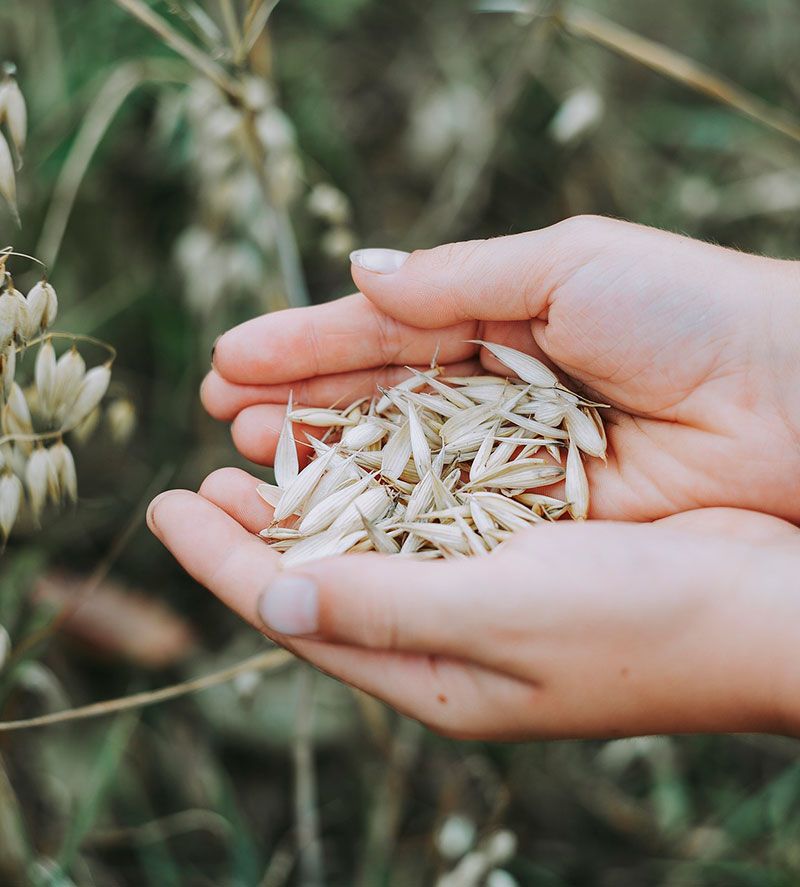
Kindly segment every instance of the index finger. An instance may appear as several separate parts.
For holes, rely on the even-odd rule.
[[[216,344],[213,357],[214,368],[227,381],[239,384],[278,384],[317,376],[389,365],[399,365],[429,362],[438,346],[440,361],[450,363],[466,359],[477,352],[476,346],[464,341],[475,336],[476,323],[472,321],[454,324],[444,329],[423,329],[397,321],[382,312],[360,293],[317,306],[289,309],[271,313],[243,323],[224,334]]]

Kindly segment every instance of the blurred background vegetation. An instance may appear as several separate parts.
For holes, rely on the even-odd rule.
[[[797,257],[800,166],[793,114],[800,98],[800,7],[792,0],[680,0],[659,4],[614,0],[568,4],[491,4],[511,14],[479,14],[471,0],[282,0],[262,31],[271,2],[160,0],[148,6],[210,62],[234,100],[121,6],[109,0],[0,0],[0,59],[15,61],[31,117],[30,145],[18,180],[22,230],[0,209],[0,240],[47,260],[63,307],[57,327],[106,338],[120,350],[114,377],[135,402],[139,420],[130,440],[102,426],[77,454],[82,500],[75,511],[51,516],[40,533],[13,537],[0,562],[1,717],[24,718],[180,683],[264,652],[267,644],[182,573],[143,526],[144,508],[151,495],[168,486],[196,488],[209,470],[240,462],[226,432],[203,414],[196,396],[214,338],[232,323],[285,304],[329,300],[349,291],[347,252],[356,245],[414,247],[542,227],[574,213],[609,213],[757,252]],[[617,887],[720,885],[787,887],[800,883],[800,743],[775,737],[657,738],[630,741],[499,745],[445,741],[326,678],[268,660],[217,687],[157,705],[0,736],[0,885],[395,885],[440,884]],[[588,31],[609,20],[683,54],[748,90],[767,126],[626,56],[640,46],[623,32],[621,54],[599,44]],[[224,10],[250,11],[249,29],[233,27]]]

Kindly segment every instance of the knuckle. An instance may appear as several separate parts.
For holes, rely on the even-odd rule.
[[[311,374],[313,376],[320,375],[324,364],[322,344],[320,341],[317,325],[309,320],[305,327],[305,341],[308,357],[310,358]]]
[[[198,492],[202,495],[212,494],[216,491],[225,490],[234,479],[237,474],[237,469],[230,467],[224,467],[216,470],[209,474],[203,481]]]
[[[591,214],[580,214],[568,218],[558,223],[553,227],[562,229],[565,234],[572,238],[588,239],[590,240],[601,236],[613,222],[605,217]]]
[[[386,314],[381,313],[376,315],[376,329],[378,341],[378,346],[385,361],[391,361],[395,359],[397,355],[399,339],[398,330],[398,322],[393,318]]]
[[[453,268],[462,266],[477,256],[484,248],[487,241],[483,240],[474,240],[470,241],[444,244],[433,248],[422,253],[433,271],[452,271]],[[413,259],[415,254],[411,254]]]

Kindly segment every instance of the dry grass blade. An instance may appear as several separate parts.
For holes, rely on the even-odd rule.
[[[201,677],[151,691],[144,692],[36,717],[12,721],[0,721],[0,733],[78,721],[113,714],[154,704],[204,690],[228,682],[240,674],[250,671],[268,671],[280,668],[293,661],[293,655],[286,650],[276,649],[250,657],[234,665]]]
[[[759,98],[691,59],[663,45],[648,39],[591,11],[572,4],[564,4],[557,14],[557,19],[570,34],[602,45],[624,57],[629,58],[723,104],[796,141],[800,141],[800,123],[785,112],[774,108]]]

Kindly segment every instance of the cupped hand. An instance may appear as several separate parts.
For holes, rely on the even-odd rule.
[[[537,232],[446,246],[410,255],[368,250],[356,255],[353,271],[361,293],[319,306],[278,312],[246,323],[222,335],[201,396],[213,416],[232,422],[235,443],[246,457],[263,464],[271,463],[289,390],[297,403],[307,405],[343,404],[407,376],[404,364],[427,365],[436,350],[448,374],[505,370],[490,355],[465,340],[478,338],[511,345],[544,358],[616,408],[608,414],[610,448],[608,466],[591,460],[588,468],[593,495],[591,517],[642,521],[704,506],[746,507],[800,522],[800,263],[755,257],[670,234],[609,219],[578,217]]]
[[[271,519],[271,509],[251,494],[255,479],[234,468],[211,474],[198,494],[178,490],[161,495],[152,505],[148,519],[154,532],[193,576],[250,623],[313,664],[445,734],[462,738],[603,737],[653,733],[766,731],[800,735],[798,628],[800,624],[800,530],[778,519],[735,509],[700,510],[644,525],[619,522],[565,523],[537,526],[484,558],[431,562],[363,553],[311,563],[290,571],[279,570],[279,557],[252,534]]]

